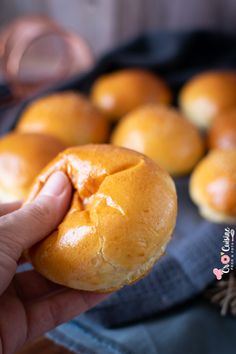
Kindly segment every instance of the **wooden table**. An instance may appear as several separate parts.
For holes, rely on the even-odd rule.
[[[30,344],[25,345],[17,354],[72,354],[72,352],[66,349],[61,346],[57,345],[48,339],[44,337],[40,337],[40,338]]]

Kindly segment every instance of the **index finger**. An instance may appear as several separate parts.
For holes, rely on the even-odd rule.
[[[42,300],[30,302],[25,302],[25,308],[26,314],[28,321],[28,336],[25,340],[31,340],[39,336],[61,324],[84,312],[93,307],[100,302],[101,302],[111,294],[109,294],[88,292],[84,291],[80,291],[71,289],[65,289],[64,291],[46,298]]]
[[[6,203],[0,204],[0,217],[4,215],[8,214],[20,208],[22,204],[22,201],[14,201],[16,202]]]

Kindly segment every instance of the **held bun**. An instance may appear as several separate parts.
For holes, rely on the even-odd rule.
[[[198,205],[201,215],[207,219],[217,222],[223,222],[236,223],[236,149],[232,150],[213,150],[198,164],[191,177],[190,186],[190,194],[194,202]]]
[[[180,93],[179,100],[179,104],[186,117],[194,123],[197,127],[204,129],[208,128],[216,116],[226,110],[236,107],[236,72],[232,71],[216,71],[214,72],[205,72],[194,77],[184,85]]]
[[[96,81],[95,82],[92,89],[92,100],[110,119],[117,120],[132,110],[142,105],[150,103],[159,103],[167,105],[171,103],[171,92],[164,81],[150,72],[145,70],[137,69],[125,69],[109,74],[103,76]]]
[[[33,180],[43,167],[61,151],[65,148],[64,144],[56,138],[40,134],[11,133],[0,139],[0,202],[10,202],[19,199],[25,199]]]
[[[222,114],[215,118],[209,130],[208,135],[208,142],[209,148],[213,149],[214,148],[231,149],[235,148],[236,150],[236,109],[233,109],[235,110],[224,112],[226,113]]]
[[[74,193],[70,209],[56,231],[29,250],[29,256],[37,271],[54,282],[76,289],[105,292],[118,289],[127,284],[131,284],[147,273],[163,253],[172,233],[176,219],[176,193],[174,183],[167,173],[158,167],[153,161],[142,155],[133,151],[108,145],[87,145],[66,150],[47,166],[37,179],[32,191],[29,201],[33,200],[51,174],[57,170],[65,172],[73,183]]]
[[[197,129],[188,121],[181,116],[178,111],[172,108],[162,106],[150,105],[138,109],[132,112],[122,119],[114,131],[112,138],[112,143],[116,145],[121,146],[135,150],[145,154],[151,158],[172,175],[182,175],[191,171],[194,166],[202,156],[204,151],[204,145],[201,137]]]
[[[39,99],[30,104],[23,113],[18,124],[18,130],[24,132],[32,132],[49,134],[59,138],[68,146],[92,143],[101,143],[105,142],[108,136],[108,123],[102,113],[90,103],[88,99],[77,93],[68,91],[68,92],[57,93],[46,96]]]

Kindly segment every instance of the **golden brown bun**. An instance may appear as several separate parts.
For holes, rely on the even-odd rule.
[[[209,130],[208,135],[208,144],[211,149],[215,148],[230,149],[235,148],[236,150],[236,109],[225,112],[225,113],[222,114],[215,118]]]
[[[167,173],[158,167],[153,161],[142,155],[133,151],[108,145],[86,145],[66,150],[47,166],[37,179],[31,194],[29,201],[33,200],[51,174],[57,170],[65,172],[69,177],[74,187],[74,193],[71,206],[64,219],[57,230],[30,250],[29,255],[37,271],[49,279],[57,283],[77,289],[106,292],[117,289],[138,279],[148,272],[157,260],[163,253],[175,225],[176,217],[176,193],[174,183]]]
[[[190,186],[190,193],[193,200],[198,206],[201,214],[206,218],[212,221],[219,222],[236,223],[236,149],[230,150],[223,150],[217,149],[211,151],[197,166],[191,177]]]
[[[61,151],[65,148],[64,144],[56,138],[40,134],[11,133],[0,139],[0,202],[8,202],[19,199],[21,200],[26,198],[29,189],[34,179],[43,167]]]
[[[68,146],[92,143],[101,143],[105,142],[108,136],[108,123],[102,113],[90,103],[88,99],[78,93],[67,91],[69,92],[57,93],[39,99],[30,104],[23,113],[18,125],[18,130],[24,132],[33,132],[49,134],[59,138]]]
[[[205,72],[194,77],[184,85],[180,93],[179,100],[179,105],[186,116],[197,126],[203,129],[207,129],[217,115],[228,109],[236,107],[236,72],[232,71],[216,71],[212,72]]]
[[[132,110],[144,104],[153,103],[170,104],[171,100],[171,93],[165,82],[161,79],[148,71],[139,69],[125,69],[127,70],[122,70],[109,74],[103,76],[96,81],[92,89],[92,100],[110,119],[117,120]]]
[[[204,145],[201,137],[197,129],[176,110],[168,107],[155,105],[150,105],[138,109],[132,112],[122,119],[114,131],[112,138],[112,143],[116,145],[121,146],[135,150],[145,154],[154,160],[163,168],[173,175],[182,175],[191,171],[191,170],[201,157],[204,151]]]

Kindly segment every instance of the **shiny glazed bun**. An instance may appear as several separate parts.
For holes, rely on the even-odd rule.
[[[65,172],[69,176],[74,188],[74,192],[71,206],[64,219],[56,230],[48,237],[30,249],[29,254],[31,260],[37,271],[54,282],[76,289],[104,292],[117,289],[127,284],[132,283],[145,275],[163,253],[172,233],[176,219],[176,193],[174,183],[167,173],[158,167],[153,161],[142,155],[133,151],[108,145],[87,145],[66,150],[47,166],[37,179],[32,191],[29,201],[33,200],[51,174],[58,170]]]
[[[230,149],[235,148],[236,150],[236,109],[225,112],[225,113],[222,114],[215,118],[209,130],[208,135],[208,144],[211,149],[215,148]]]
[[[104,75],[95,82],[92,89],[92,100],[110,119],[117,120],[132,110],[144,104],[153,103],[170,104],[172,94],[164,81],[150,72],[142,69],[124,69],[110,74]]]
[[[59,138],[68,146],[90,143],[101,143],[106,141],[108,134],[108,124],[105,118],[101,112],[91,104],[89,100],[83,96],[77,93],[68,91],[68,92],[57,93],[46,96],[39,99],[30,104],[23,113],[18,124],[18,130],[24,132],[33,132],[50,134]]]
[[[10,202],[19,199],[25,199],[33,180],[43,167],[61,151],[65,148],[64,144],[56,138],[40,134],[10,133],[0,139],[0,202]]]
[[[114,131],[112,138],[112,143],[116,145],[121,146],[135,150],[145,154],[154,160],[163,168],[173,175],[182,175],[191,171],[191,170],[201,157],[204,151],[204,147],[202,139],[197,129],[176,110],[168,107],[155,105],[148,105],[140,108],[132,112],[122,119]]]
[[[208,128],[216,116],[226,110],[236,107],[236,72],[232,71],[215,71],[211,72],[205,72],[194,77],[186,83],[180,93],[179,100],[179,105],[186,116],[197,126],[204,129]]]
[[[236,223],[236,149],[230,150],[223,150],[217,149],[211,151],[196,167],[191,177],[190,186],[190,193],[193,200],[198,206],[202,216],[212,221],[219,222]]]

